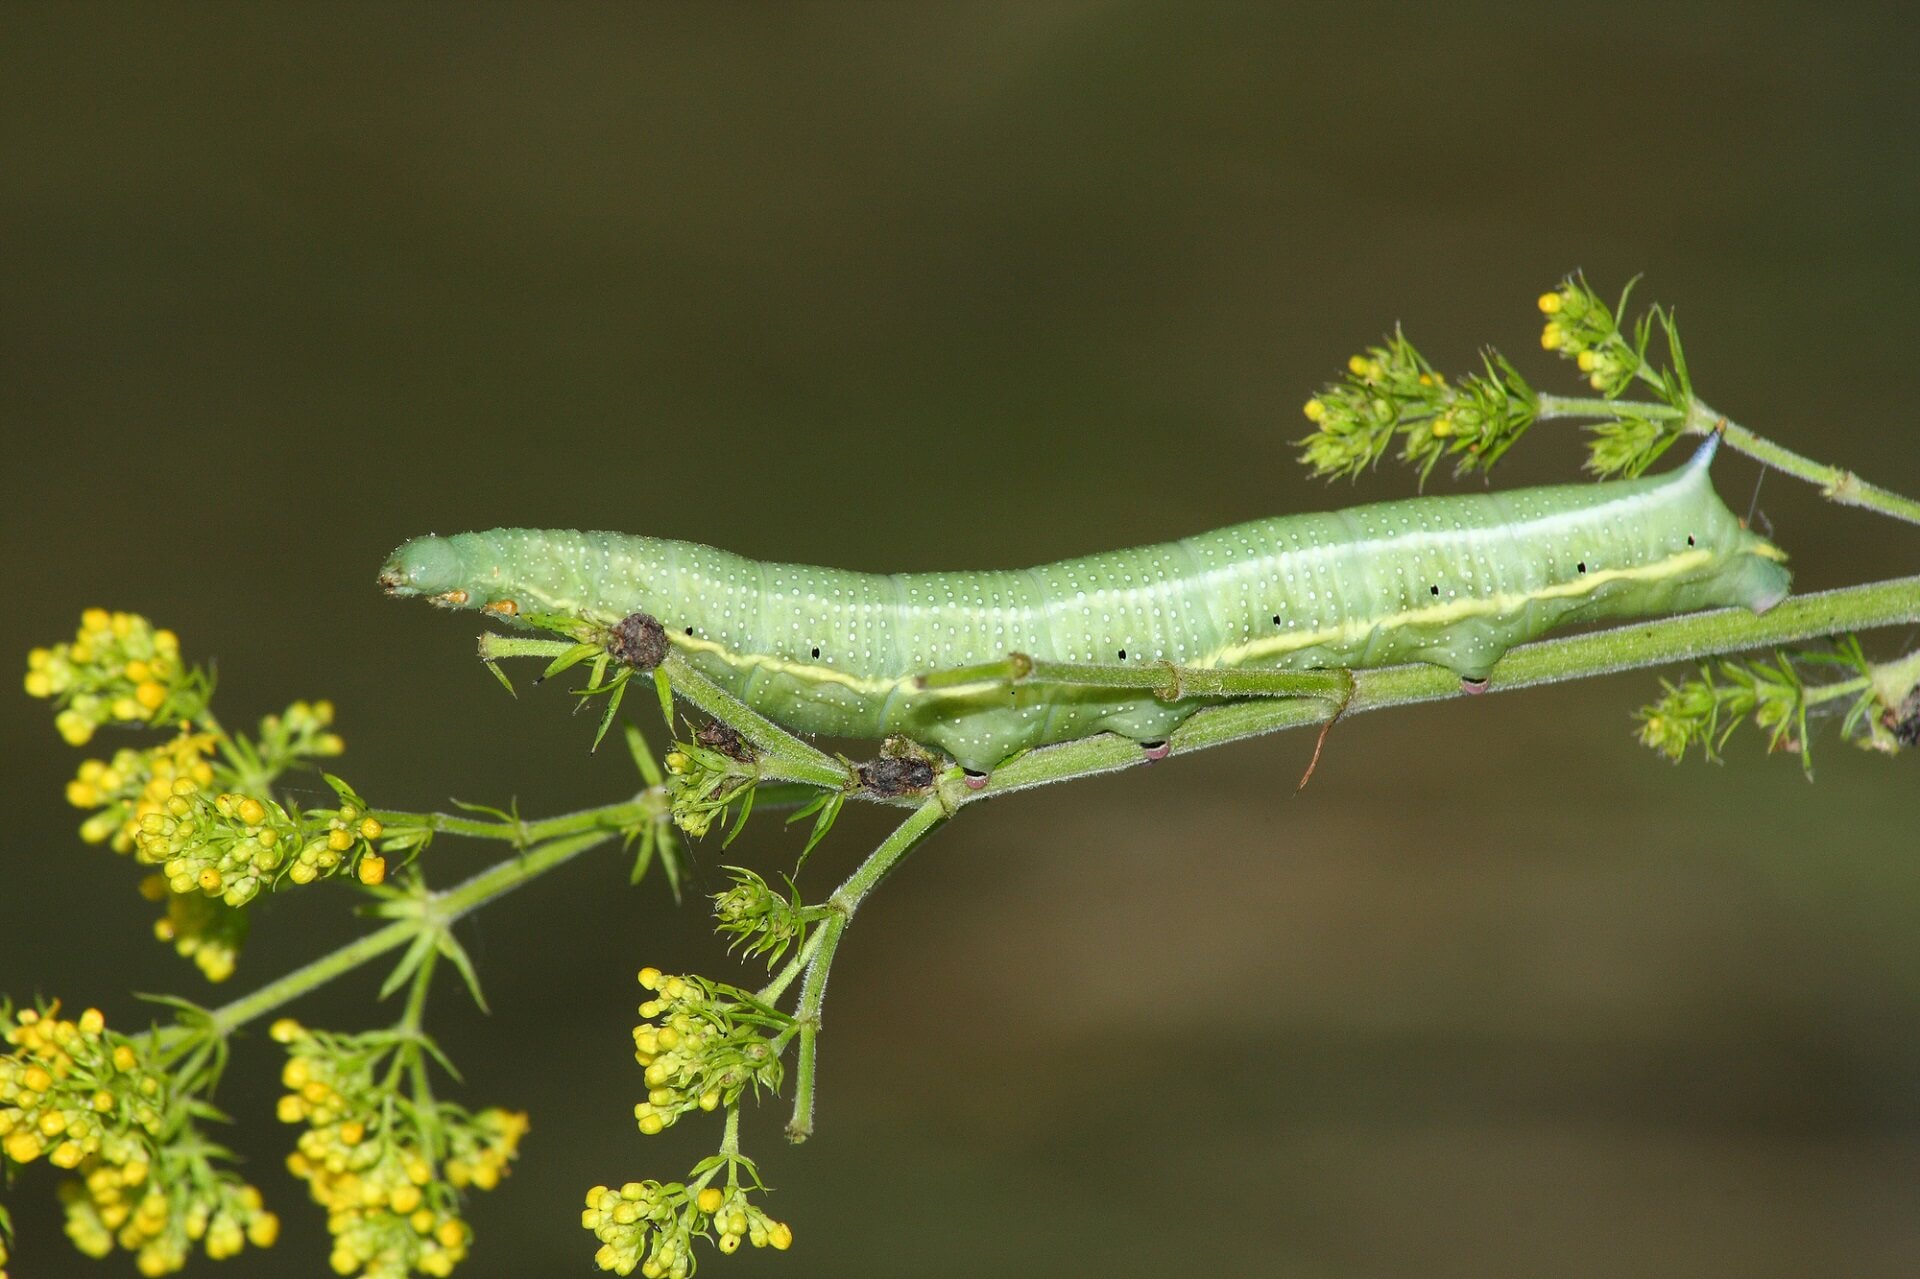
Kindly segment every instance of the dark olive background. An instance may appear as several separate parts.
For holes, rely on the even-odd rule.
[[[502,525],[605,527],[707,540],[745,553],[882,570],[1012,565],[1167,537],[1254,516],[1412,493],[1401,467],[1328,489],[1293,461],[1305,396],[1396,320],[1451,370],[1494,341],[1545,387],[1575,385],[1537,346],[1536,294],[1575,267],[1609,293],[1635,272],[1680,312],[1702,394],[1782,441],[1910,492],[1920,489],[1909,379],[1920,271],[1912,34],[1893,12],[1757,6],[1234,6],[1027,2],[975,5],[572,7],[8,5],[0,14],[0,413],[10,494],[0,511],[12,657],[66,635],[87,604],[145,610],[219,666],[221,713],[235,724],[302,694],[337,699],[351,780],[384,805],[438,807],[454,796],[552,813],[626,794],[631,771],[551,689],[508,700],[470,657],[475,622],[381,599],[372,580],[383,554],[410,534]],[[834,975],[816,1140],[787,1148],[775,1106],[747,1122],[795,1250],[707,1262],[716,1274],[1895,1275],[1920,1268],[1920,897],[1912,765],[1828,746],[1816,785],[1742,734],[1726,767],[1669,767],[1633,744],[1629,712],[1657,689],[1645,673],[1346,722],[1304,796],[1290,794],[1310,744],[1295,734],[988,806],[943,832],[862,911]],[[628,1051],[639,964],[736,975],[693,901],[679,910],[609,853],[571,866],[462,928],[488,979],[491,1018],[447,986],[433,1015],[476,1103],[526,1106],[535,1126],[511,1182],[471,1205],[480,1240],[466,1277],[590,1272],[578,1196],[593,1181],[678,1176],[718,1135],[703,1123],[643,1141],[628,1116],[641,1085]],[[77,760],[15,683],[0,704],[7,796],[0,988],[144,1018],[131,990],[229,998],[355,932],[342,891],[263,900],[239,976],[219,991],[151,940],[130,867],[77,841],[59,790]],[[276,1054],[258,1035],[241,1046],[220,1100],[287,1233],[275,1251],[206,1269],[234,1277],[321,1271],[321,1222],[279,1163],[292,1135],[271,1120]],[[1806,589],[1914,570],[1920,537],[1771,478],[1761,503]],[[16,1276],[69,1273],[44,1168],[9,1194],[23,1225]],[[1499,483],[1575,479],[1580,447],[1552,425],[1514,454]],[[370,973],[293,1010],[342,1029],[379,1024]],[[700,888],[723,860],[787,867],[796,841],[768,820],[727,853],[698,849]],[[822,892],[883,829],[853,813],[804,877]],[[427,862],[445,884],[494,854],[448,841]],[[1715,477],[1743,510],[1757,469],[1734,458]]]

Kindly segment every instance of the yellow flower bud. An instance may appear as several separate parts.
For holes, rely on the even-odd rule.
[[[259,800],[251,797],[242,797],[235,807],[236,815],[243,824],[251,826],[263,824],[267,819],[267,810]]]
[[[29,696],[37,698],[51,697],[53,691],[52,680],[46,672],[41,670],[30,670],[24,678],[24,689]]]
[[[1538,308],[1543,313],[1550,316],[1559,312],[1562,308],[1563,303],[1561,295],[1557,292],[1550,292],[1540,295],[1537,301]]]
[[[790,1227],[786,1223],[775,1222],[768,1231],[768,1242],[777,1250],[786,1250],[791,1246],[793,1239],[793,1233]]]
[[[1551,351],[1560,348],[1563,342],[1563,333],[1560,325],[1556,322],[1551,322],[1544,326],[1541,337],[1541,346],[1546,350]]]
[[[89,741],[95,730],[95,725],[91,720],[77,710],[70,708],[59,713],[55,719],[55,729],[70,746],[80,746]]]
[[[327,837],[327,847],[336,852],[343,852],[348,850],[354,845],[354,836],[347,830],[340,828],[334,828]]]
[[[1349,359],[1347,367],[1352,374],[1357,377],[1364,377],[1368,370],[1368,360],[1362,355],[1356,354]]]
[[[1326,414],[1326,406],[1320,399],[1314,398],[1307,401],[1303,408],[1304,416],[1310,421],[1317,423],[1323,420]]]
[[[362,883],[371,886],[383,883],[386,872],[386,860],[378,855],[370,854],[360,859],[356,873]]]
[[[82,611],[81,624],[83,631],[92,632],[104,632],[109,629],[112,619],[111,614],[103,608],[93,607]]]
[[[377,840],[381,837],[384,828],[378,820],[370,816],[361,821],[359,832],[362,838],[369,841]]]
[[[1598,362],[1598,358],[1594,350],[1588,349],[1580,352],[1576,358],[1577,367],[1583,372],[1593,372]]]
[[[137,703],[149,714],[159,709],[166,699],[167,691],[164,685],[154,679],[147,679],[140,682],[135,689],[134,696]]]
[[[724,1193],[716,1187],[707,1187],[700,1191],[697,1200],[697,1204],[700,1211],[707,1214],[711,1214],[717,1211],[724,1201]]]

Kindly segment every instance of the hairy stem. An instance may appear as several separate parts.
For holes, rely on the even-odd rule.
[[[827,900],[831,913],[820,925],[812,942],[816,949],[807,964],[796,1016],[799,1047],[795,1073],[794,1110],[786,1132],[795,1143],[804,1141],[812,1132],[818,1035],[825,992],[832,959],[840,939],[859,904],[887,874],[906,855],[949,815],[950,809],[940,797],[924,800],[913,814],[892,831]]]
[[[348,943],[242,997],[212,1011],[208,1018],[213,1032],[222,1037],[245,1023],[269,1014],[302,995],[410,942],[424,930],[444,928],[476,909],[615,837],[618,827],[597,827],[537,844],[522,855],[505,860],[447,890],[422,898],[413,914]],[[653,801],[656,814],[666,803],[663,796]]]
[[[1865,508],[1907,523],[1920,524],[1920,502],[1865,481],[1846,469],[1815,461],[1730,420],[1695,396],[1686,412],[1665,403],[1538,394],[1536,400],[1538,418],[1612,418],[1627,414],[1657,420],[1683,419],[1682,432],[1703,435],[1721,429],[1726,445],[1774,469],[1819,487],[1823,496],[1837,503]],[[1642,378],[1652,379],[1643,369]]]
[[[1790,644],[1862,629],[1920,623],[1920,576],[1792,597],[1760,617],[1735,609],[1693,614],[1519,646],[1509,651],[1492,670],[1491,690],[1508,691],[1762,647]],[[985,789],[948,796],[951,802],[964,804],[1038,786],[1138,765],[1142,757],[1137,743],[1104,735],[1036,749],[996,769]],[[1234,702],[1197,712],[1169,737],[1174,754],[1325,721],[1332,710],[1322,699]],[[1421,664],[1356,671],[1346,715],[1459,696],[1458,678],[1442,668]]]

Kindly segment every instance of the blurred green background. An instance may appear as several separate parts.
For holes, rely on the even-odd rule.
[[[599,527],[694,538],[750,554],[881,570],[1014,565],[1414,490],[1399,467],[1329,490],[1293,462],[1305,396],[1396,321],[1452,371],[1494,341],[1549,390],[1575,385],[1538,347],[1534,296],[1576,267],[1609,293],[1634,273],[1679,312],[1701,393],[1755,428],[1911,494],[1920,486],[1910,394],[1920,194],[1911,26],[1892,9],[1749,5],[1170,5],[1021,2],[831,6],[5,6],[0,19],[0,415],[11,494],[0,510],[13,660],[96,604],[149,612],[217,666],[229,724],[314,694],[339,702],[348,777],[382,805],[440,807],[452,796],[551,813],[625,794],[632,779],[554,688],[508,700],[471,658],[474,622],[382,600],[373,573],[404,537],[502,525]],[[943,832],[863,910],[835,967],[816,1140],[787,1148],[775,1106],[747,1126],[796,1249],[704,1263],[738,1275],[1894,1275],[1920,1270],[1920,885],[1912,766],[1827,745],[1815,785],[1743,734],[1725,767],[1669,767],[1633,744],[1629,712],[1657,689],[1648,673],[1345,722],[1305,794],[1290,794],[1310,744],[1296,733],[988,806]],[[717,1136],[698,1123],[639,1139],[629,1037],[639,964],[741,977],[692,902],[678,910],[612,853],[570,867],[464,927],[495,1007],[485,1018],[448,986],[432,1017],[478,1104],[525,1105],[535,1125],[515,1176],[472,1206],[480,1240],[465,1277],[590,1272],[578,1196],[595,1181],[678,1176]],[[143,1018],[131,990],[236,995],[354,931],[340,892],[263,899],[239,975],[220,991],[152,940],[130,866],[77,841],[60,789],[77,760],[15,683],[0,703],[7,804],[0,988]],[[223,1091],[239,1149],[288,1225],[279,1248],[203,1270],[236,1278],[322,1271],[322,1223],[279,1164],[293,1134],[272,1121],[277,1049],[244,1042]],[[1807,590],[1915,569],[1920,538],[1774,477],[1760,501]],[[72,1271],[43,1168],[14,1189],[23,1279]],[[1571,431],[1544,427],[1502,467],[1501,484],[1573,479],[1582,455]],[[388,1020],[369,974],[294,1010],[344,1030]],[[729,860],[778,871],[798,844],[769,820],[729,851],[698,849],[700,888]],[[846,817],[803,881],[822,892],[884,828],[866,811]],[[440,883],[493,854],[449,841],[429,856]],[[1743,510],[1757,469],[1735,458],[1715,475]]]

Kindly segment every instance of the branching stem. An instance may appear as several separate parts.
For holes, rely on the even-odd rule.
[[[860,903],[890,870],[950,814],[950,808],[937,796],[924,802],[873,851],[827,900],[831,911],[809,943],[815,948],[807,964],[796,1016],[799,1049],[795,1073],[794,1110],[786,1132],[793,1142],[804,1141],[812,1132],[818,1031],[821,1026],[821,1010],[832,960],[840,938]]]
[[[1656,420],[1684,419],[1682,431],[1702,436],[1720,428],[1726,445],[1774,469],[1818,487],[1824,497],[1837,503],[1865,508],[1911,524],[1920,524],[1920,502],[1867,482],[1846,469],[1815,461],[1735,423],[1695,396],[1687,412],[1666,403],[1538,394],[1536,401],[1538,418],[1613,418],[1625,414]]]

